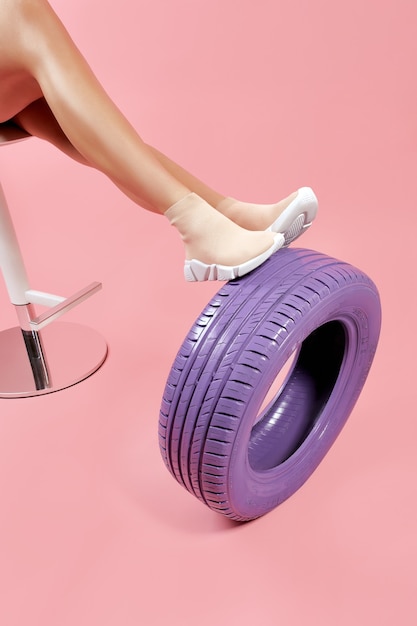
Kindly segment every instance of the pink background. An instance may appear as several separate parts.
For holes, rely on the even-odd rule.
[[[5,626],[127,626],[256,624],[294,626],[417,624],[416,386],[416,144],[416,1],[250,0],[55,0],[51,1],[108,91],[144,137],[223,192],[249,200],[272,201],[303,185],[313,185],[321,202],[319,219],[300,244],[344,259],[366,271],[380,288],[384,316],[380,345],[368,382],[340,438],[308,483],[281,507],[250,525],[234,525],[201,505],[172,479],[159,459],[157,421],[161,395],[172,360],[188,328],[219,285],[187,285],[182,278],[182,245],[166,222],[137,208],[101,175],[70,161],[48,145],[35,139],[0,150],[1,179],[10,204],[34,288],[68,294],[94,279],[103,281],[104,290],[67,317],[93,326],[107,338],[111,354],[102,369],[87,381],[63,392],[34,399],[0,400],[0,623]],[[16,325],[15,316],[0,282],[1,328]]]

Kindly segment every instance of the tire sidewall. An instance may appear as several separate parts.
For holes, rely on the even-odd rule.
[[[237,517],[242,520],[258,517],[275,508],[300,488],[318,466],[340,433],[357,400],[368,374],[377,347],[380,325],[380,308],[378,294],[368,285],[350,285],[329,294],[325,299],[318,302],[298,320],[286,338],[260,366],[258,381],[245,408],[230,455],[227,482],[230,505]],[[249,463],[248,448],[252,428],[267,392],[284,365],[298,347],[312,332],[331,321],[339,321],[344,325],[346,336],[345,351],[338,378],[327,402],[305,440],[289,459],[271,470],[254,471]]]

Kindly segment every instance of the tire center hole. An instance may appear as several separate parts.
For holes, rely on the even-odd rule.
[[[277,376],[267,393],[258,416],[252,429],[248,452],[250,466],[256,471],[269,470],[286,461],[304,442],[312,430],[330,397],[339,375],[346,349],[346,331],[341,321],[331,321],[318,328],[305,339],[300,348],[288,360]]]

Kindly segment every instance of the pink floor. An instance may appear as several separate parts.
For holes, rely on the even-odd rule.
[[[68,294],[94,279],[103,281],[104,290],[67,317],[93,326],[107,338],[111,353],[100,371],[83,383],[62,392],[38,398],[0,401],[0,622],[2,626],[224,626],[228,624],[274,626],[410,626],[417,623],[416,339],[416,104],[417,11],[414,0],[378,1],[177,0],[165,1],[55,0],[51,1],[111,95],[145,138],[226,194],[262,201],[276,200],[301,185],[313,185],[321,201],[320,218],[301,243],[365,269],[380,288],[383,310],[382,338],[368,381],[342,435],[308,483],[281,507],[251,524],[235,525],[201,505],[172,479],[161,462],[156,435],[160,397],[174,356],[192,322],[219,285],[191,285],[182,281],[182,245],[164,220],[139,210],[100,174],[76,164],[36,139],[0,150],[1,179],[10,204],[34,288]],[[0,287],[1,328],[16,324],[3,283]]]

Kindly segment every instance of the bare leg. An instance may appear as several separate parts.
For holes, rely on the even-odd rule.
[[[263,262],[265,253],[269,254],[283,244],[272,233],[259,230],[253,232],[237,225],[199,196],[191,192],[190,186],[195,184],[203,195],[210,195],[213,204],[220,198],[183,170],[177,167],[172,171],[167,160],[146,145],[107,95],[54,12],[46,0],[4,0],[0,13],[0,25],[5,11],[10,10],[11,14],[6,30],[0,33],[1,44],[12,64],[35,79],[59,127],[67,138],[77,159],[102,171],[138,204],[152,211],[165,214],[177,228],[184,242],[187,259],[197,259],[204,264],[235,267],[246,265],[247,261]],[[21,114],[20,123],[25,124]]]
[[[226,197],[210,187],[154,147],[149,146],[153,153],[164,167],[168,171],[178,180],[207,201],[211,205],[234,222],[244,228],[251,230],[263,230],[271,226],[297,196],[297,191],[278,202],[271,204],[263,204],[242,202],[233,198]]]
[[[149,149],[165,169],[176,179],[238,225],[250,230],[263,230],[270,226],[296,197],[296,192],[276,204],[258,204],[246,203],[227,198],[207,185],[154,147],[148,145]],[[13,121],[33,135],[46,140],[53,144],[63,152],[77,161],[86,165],[91,165],[74,147],[63,132],[44,98],[40,98],[31,104],[13,118]],[[128,191],[122,190],[128,195]]]
[[[92,165],[72,144],[62,130],[45,99],[41,97],[14,116],[13,121],[32,135],[50,142],[63,152],[75,160],[85,165]],[[147,148],[162,166],[167,171],[186,188],[195,193],[208,202],[211,206],[216,207],[221,201],[225,200],[225,196],[220,194],[170,159],[158,150],[147,144]]]
[[[226,197],[210,187],[181,166],[172,160],[154,147],[148,145],[153,154],[164,167],[168,171],[178,180],[207,201],[212,206],[216,208]]]
[[[17,32],[13,33],[13,28],[9,29],[10,47],[16,53],[16,62],[21,63],[26,71],[37,80],[43,95],[62,130],[74,148],[90,164],[104,173],[126,192],[139,204],[149,210],[162,213],[174,203],[189,193],[189,189],[180,183],[163,168],[108,96],[76,47],[62,24],[46,0],[21,0],[16,10],[19,21],[16,25]],[[23,44],[16,48],[15,37]]]
[[[61,151],[83,165],[90,165],[86,158],[81,155],[74,147],[63,132],[55,117],[49,107],[45,99],[42,97],[33,102],[13,117],[12,121],[25,130],[31,135],[47,141],[56,147]]]

